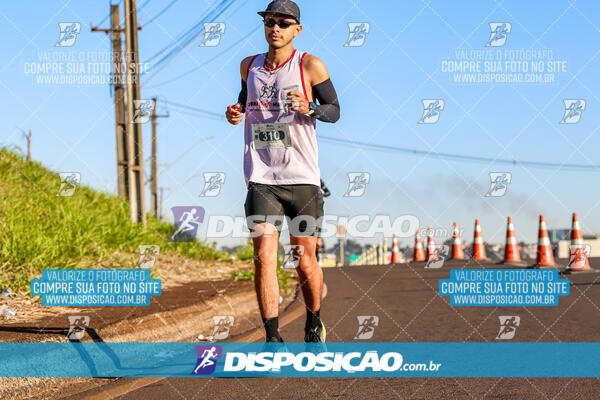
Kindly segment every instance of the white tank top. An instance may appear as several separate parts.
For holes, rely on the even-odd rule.
[[[271,69],[265,65],[266,53],[253,56],[248,68],[247,81],[248,94],[246,104],[245,129],[244,168],[245,180],[265,184],[311,184],[320,186],[320,171],[318,165],[318,151],[316,135],[316,119],[302,114],[296,111],[288,111],[284,100],[288,91],[297,89],[308,100],[303,79],[302,62],[306,53],[295,49],[289,59],[277,68]]]

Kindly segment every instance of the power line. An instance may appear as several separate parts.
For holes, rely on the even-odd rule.
[[[175,77],[170,79],[151,86],[148,88],[153,88],[165,85],[171,83],[184,77],[194,72],[210,63],[232,49],[239,46],[239,43],[234,43],[213,57],[201,64]],[[263,24],[260,24],[253,30],[247,33],[244,37],[249,37],[261,28],[263,27]],[[142,85],[144,88],[146,82]]]
[[[215,116],[206,115],[198,113],[188,111],[180,109],[175,109],[174,112],[195,117],[209,119],[221,121],[225,120],[225,116],[224,115],[219,117]]]
[[[402,153],[412,155],[418,155],[440,159],[446,159],[454,161],[504,164],[518,166],[527,166],[535,168],[550,169],[585,170],[586,171],[600,171],[600,165],[570,164],[553,163],[545,162],[484,157],[436,152],[398,147],[380,145],[319,135],[319,139],[327,142],[349,146],[364,148],[376,151]],[[215,117],[222,120],[224,116],[218,113],[185,105],[179,103],[163,100],[164,103],[183,109],[177,111],[200,117]]]
[[[211,13],[217,13],[214,15],[207,16],[194,27],[184,34],[180,39],[176,39],[176,42],[182,42],[180,43],[176,43],[170,51],[160,59],[152,65],[150,66],[150,70],[154,71],[152,75],[146,80],[146,82],[150,81],[159,72],[168,65],[168,63],[189,45],[195,38],[201,34],[204,28],[200,25],[204,23],[205,20],[215,20],[227,10],[236,0],[229,0],[229,2],[223,0],[216,8],[211,11]],[[218,7],[225,3],[226,3],[221,10],[217,11]],[[161,52],[165,52],[164,48]]]
[[[157,70],[147,79],[150,80],[159,72],[194,40],[201,34],[203,33],[204,29],[203,23],[207,20],[215,20],[229,8],[236,0],[230,0],[229,4],[225,4],[223,9],[218,12],[216,7],[211,13],[217,13],[214,15],[207,16],[182,38],[182,44],[177,44],[165,55],[154,64],[155,65],[150,66],[150,70]],[[224,0],[221,4],[226,3],[226,0]]]
[[[140,11],[146,7],[150,2],[152,0],[148,0],[138,8],[138,11]]]
[[[203,21],[216,9],[228,1],[226,0],[221,0],[221,2],[215,6],[212,10],[208,11],[200,20],[199,22],[195,23],[192,27],[181,33],[178,36],[156,53],[144,61],[144,63],[148,63],[153,60],[160,56],[174,47],[181,41],[188,37],[192,34],[203,29]]]
[[[109,19],[111,15],[110,12],[95,26],[99,26],[101,25]],[[112,0],[109,0],[109,6],[113,5],[116,3],[112,3]],[[119,0],[116,4],[119,5],[121,4],[122,0]]]
[[[109,13],[97,24],[94,26],[99,26],[103,24],[109,18],[111,14]],[[120,0],[116,3],[113,3],[112,0],[109,0],[109,6],[116,5],[120,5],[122,2],[122,0]],[[140,8],[139,6],[139,10],[141,10],[147,6],[147,4],[152,0],[147,0]],[[121,26],[124,26],[124,20],[121,24]]]
[[[207,136],[202,138],[201,138],[192,145],[188,147],[187,148],[186,150],[175,159],[172,162],[168,163],[162,173],[164,173],[175,164],[180,161],[183,157],[190,153],[193,149],[202,143],[206,141],[214,139],[214,137],[212,136]]]
[[[152,22],[158,18],[165,12],[173,5],[179,0],[174,0],[164,8],[147,22],[143,25],[146,27],[149,26]]]
[[[319,139],[328,142],[348,146],[363,148],[376,151],[402,153],[412,155],[419,155],[433,158],[444,159],[455,161],[470,162],[506,164],[516,166],[527,166],[535,168],[550,169],[564,169],[573,170],[596,171],[600,171],[600,165],[566,164],[543,162],[520,160],[515,160],[465,155],[437,152],[374,144],[319,135]]]
[[[216,117],[220,119],[224,119],[226,117],[222,114],[211,111],[205,110],[199,108],[193,107],[178,103],[165,100],[163,100],[164,103],[179,108],[183,109],[187,111],[191,111],[200,114],[196,116],[207,117]]]

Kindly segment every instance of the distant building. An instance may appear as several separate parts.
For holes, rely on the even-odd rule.
[[[537,243],[535,244],[527,244],[521,243],[520,245],[519,243],[519,248],[522,260],[523,259],[530,259],[535,260],[537,256]]]
[[[336,267],[337,265],[337,259],[336,254],[332,253],[322,253],[320,256],[320,263],[322,267]]]
[[[551,243],[556,243],[560,241],[561,240],[568,240],[570,236],[570,229],[548,229],[548,233],[549,237]]]
[[[586,247],[589,252],[589,257],[600,257],[600,240],[596,239],[584,239],[583,242],[584,247]],[[562,240],[558,242],[557,248],[557,252],[558,258],[569,258],[571,250],[570,248],[571,244],[570,240]]]

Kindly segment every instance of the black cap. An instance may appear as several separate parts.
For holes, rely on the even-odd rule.
[[[265,11],[263,11],[257,13],[263,17],[268,13],[277,13],[289,16],[295,19],[300,24],[300,11],[298,5],[294,1],[288,0],[275,0],[269,3]]]

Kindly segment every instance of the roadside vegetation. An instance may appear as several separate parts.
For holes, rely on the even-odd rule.
[[[60,179],[58,174],[47,169],[37,162],[27,161],[4,147],[0,151],[0,261],[0,288],[8,287],[14,290],[29,292],[29,280],[49,268],[85,268],[99,264],[117,268],[133,268],[135,265],[120,265],[114,255],[118,253],[139,254],[139,245],[158,244],[161,254],[174,254],[200,261],[204,260],[233,261],[227,253],[217,251],[203,242],[166,242],[173,229],[173,225],[148,216],[147,227],[143,228],[130,221],[128,203],[116,196],[100,192],[84,186],[78,186],[72,196],[56,196],[60,187]]]

